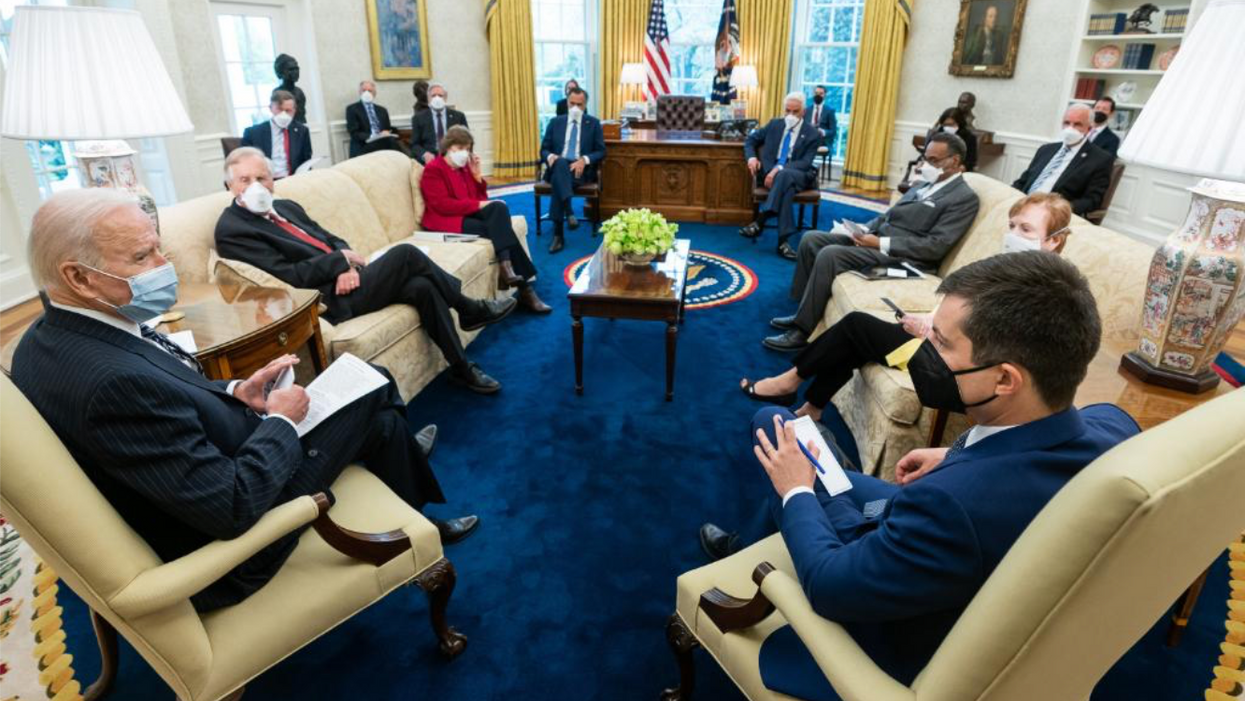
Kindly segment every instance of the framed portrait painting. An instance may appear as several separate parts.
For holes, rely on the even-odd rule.
[[[960,0],[960,13],[955,36],[953,54],[949,72],[958,76],[996,77],[1009,78],[1013,76],[1025,9],[1026,0]]]
[[[380,80],[397,80],[431,78],[430,49],[425,5],[428,0],[364,0],[367,11],[374,78]]]

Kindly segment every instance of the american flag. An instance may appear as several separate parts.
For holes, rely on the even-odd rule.
[[[645,41],[645,59],[647,74],[647,95],[654,100],[660,95],[671,94],[670,86],[669,33],[664,11],[663,0],[652,0]]]

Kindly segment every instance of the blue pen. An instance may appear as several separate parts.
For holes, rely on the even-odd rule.
[[[808,460],[812,463],[819,473],[826,474],[824,469],[806,447],[806,446],[797,439],[797,444]]]

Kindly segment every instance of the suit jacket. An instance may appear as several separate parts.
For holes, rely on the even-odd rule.
[[[563,98],[558,100],[555,106],[555,116],[562,116],[568,114],[569,107],[567,98]]]
[[[435,156],[439,151],[439,147],[434,120],[434,111],[430,108],[424,111],[416,113],[412,119],[411,156],[423,165],[425,153],[431,153]],[[466,116],[462,112],[446,107],[445,112],[445,119],[444,130],[448,131],[450,127],[458,125],[468,127]]]
[[[256,266],[294,287],[319,290],[327,307],[324,317],[334,324],[351,317],[350,306],[347,300],[338,297],[335,290],[337,277],[350,269],[348,261],[339,251],[350,248],[350,244],[319,226],[297,202],[278,198],[273,204],[275,211],[309,235],[326,243],[334,252],[328,253],[298,239],[267,218],[254,214],[234,201],[222,213],[215,228],[215,242],[218,256],[240,260]]]
[[[362,101],[357,101],[346,108],[346,117],[347,129],[351,138],[349,150],[350,157],[358,156],[363,152],[372,133],[365,106]],[[377,104],[373,103],[380,131],[393,130],[387,109]]]
[[[1139,432],[1136,422],[1117,406],[1102,404],[1079,410],[1071,408],[1048,417],[986,437],[945,460],[941,466],[910,485],[895,489],[878,515],[866,518],[847,492],[824,503],[812,494],[795,494],[781,511],[781,532],[808,600],[819,615],[843,623],[879,666],[904,684],[911,681],[927,662],[983,584],[1036,515],[1071,478],[1110,448]],[[837,699],[797,637],[789,629],[774,633],[763,645],[760,660],[762,678],[768,688],[805,699]]]
[[[1006,58],[1005,54],[1006,46],[1010,36],[997,27],[992,30],[987,30],[984,25],[978,25],[970,34],[966,44],[963,62],[969,65],[992,65],[1003,64]],[[987,62],[984,56],[987,40],[987,35],[989,35],[993,52],[991,59]]]
[[[1069,201],[1074,213],[1081,216],[1098,209],[1109,186],[1114,160],[1114,156],[1089,142],[1083,145],[1057,180],[1051,190]],[[1022,192],[1027,192],[1056,153],[1064,146],[1057,142],[1040,146],[1027,170],[1011,185]]]
[[[1118,155],[1118,151],[1121,141],[1118,135],[1109,127],[1104,127],[1102,131],[1097,135],[1091,143],[1101,149],[1111,154],[1113,157]]]
[[[290,135],[290,153],[286,155],[289,159],[289,174],[293,175],[297,168],[312,157],[312,146],[309,129],[304,123],[297,121],[292,121],[288,128]],[[251,146],[261,149],[267,157],[272,158],[272,126],[269,120],[245,129],[242,137],[241,146]]]
[[[881,237],[890,237],[889,255],[911,261],[919,267],[930,269],[937,268],[945,256],[967,231],[976,217],[979,207],[978,197],[961,175],[922,201],[919,197],[925,186],[912,188],[887,211],[866,225],[869,231]]]
[[[288,479],[304,464],[298,433],[284,420],[262,420],[227,391],[227,382],[209,381],[154,344],[87,316],[51,306],[22,338],[13,359],[13,379],[115,509],[165,562],[178,558],[214,540],[237,538],[275,505]],[[294,548],[297,534],[279,540],[191,599],[199,609],[235,604],[267,581]]]
[[[488,199],[487,182],[477,182],[471,174],[469,168],[454,169],[443,156],[439,156],[426,165],[420,183],[421,192],[425,202],[425,209],[421,223],[424,230],[438,232],[461,233],[463,217],[479,211],[479,202]]]
[[[581,118],[580,144],[579,155],[588,157],[589,163],[584,172],[583,180],[594,180],[600,164],[606,157],[606,147],[602,128],[599,119],[585,113]],[[541,161],[546,164],[550,155],[562,155],[569,118],[565,115],[557,116],[548,124],[541,145]]]
[[[823,133],[821,145],[823,145],[833,149],[837,132],[837,120],[835,111],[823,101],[820,118],[814,126],[820,129]],[[811,122],[816,105],[810,101],[806,107],[806,115]]]
[[[762,164],[761,176],[770,172],[777,163],[782,141],[786,127],[783,118],[773,119],[765,128],[755,130],[749,134],[744,143],[745,159],[759,158]],[[785,169],[792,169],[807,173],[813,172],[813,161],[822,139],[817,127],[805,120],[801,124],[799,131],[790,148]]]

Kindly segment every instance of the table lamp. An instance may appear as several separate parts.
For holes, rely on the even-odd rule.
[[[754,65],[737,65],[732,69],[729,85],[738,90],[737,94],[743,95],[743,89],[749,89],[757,87],[759,83],[756,69]],[[732,101],[732,108],[735,113],[735,118],[740,119],[745,117],[747,102],[746,98]]]
[[[634,88],[626,87],[624,89],[625,98],[623,102],[641,102],[643,94],[643,87],[647,81],[647,75],[645,67],[643,63],[623,63],[620,75],[620,84],[624,86],[638,86]],[[641,99],[631,100],[634,93],[639,93]]]
[[[133,192],[149,215],[157,221],[155,203],[138,180],[133,149],[121,139],[167,136],[194,130],[138,11],[85,7],[51,6],[20,6],[15,9],[0,125],[0,135],[13,139],[74,141],[83,186],[112,187]]]
[[[1245,42],[1241,41],[1240,28],[1245,25],[1245,4],[1237,0],[1211,0],[1124,141],[1118,155],[1126,161],[1204,177],[1191,188],[1191,207],[1184,222],[1154,254],[1144,297],[1138,348],[1122,357],[1121,368],[1146,382],[1192,393],[1211,390],[1220,380],[1210,367],[1245,311],[1245,180],[1245,130],[1240,119],[1245,112],[1245,72],[1231,67],[1245,65]]]

